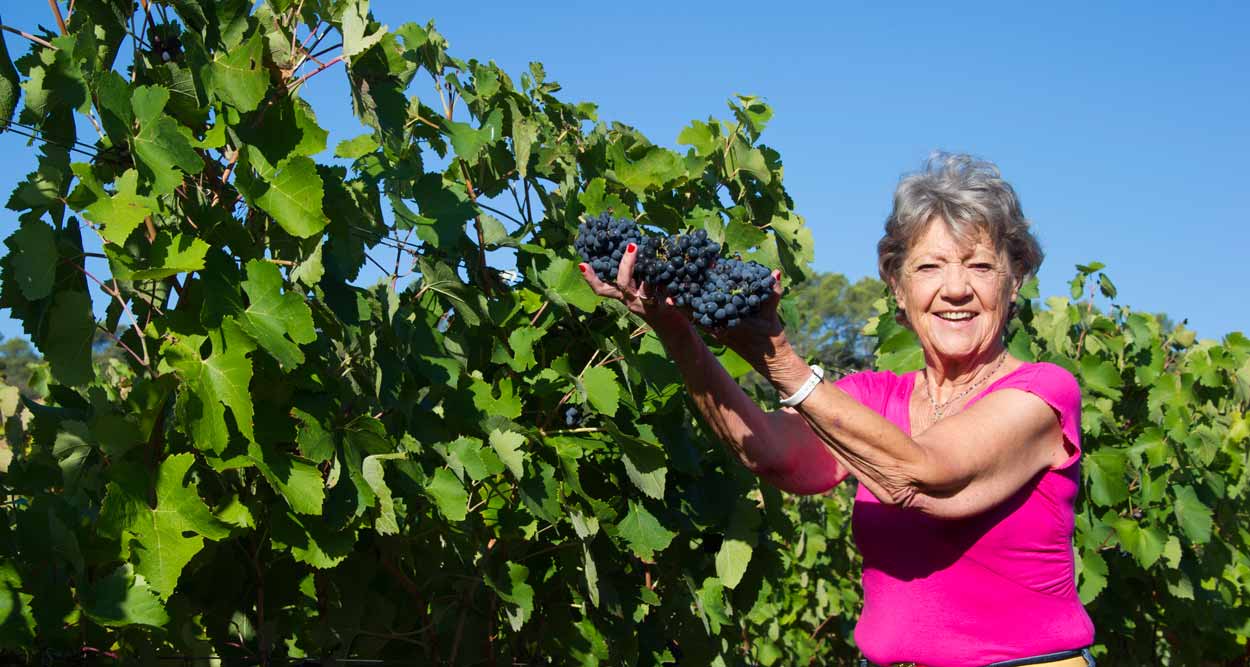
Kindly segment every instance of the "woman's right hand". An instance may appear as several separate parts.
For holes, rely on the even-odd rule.
[[[633,277],[633,269],[637,259],[637,246],[631,242],[627,247],[620,262],[614,284],[603,281],[586,262],[580,263],[579,268],[587,282],[595,293],[601,296],[616,299],[625,304],[629,310],[639,316],[660,334],[661,329],[673,327],[687,327],[691,324],[682,311],[674,305],[670,297],[663,293],[654,293],[649,285],[637,283]]]

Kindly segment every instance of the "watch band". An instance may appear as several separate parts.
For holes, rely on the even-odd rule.
[[[812,374],[796,392],[788,397],[780,399],[780,405],[784,407],[793,407],[803,402],[820,383],[823,379],[824,371],[820,366],[812,365],[811,367]]]

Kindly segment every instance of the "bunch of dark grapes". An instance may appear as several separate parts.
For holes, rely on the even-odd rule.
[[[601,280],[612,281],[617,275],[620,262],[629,243],[635,243],[639,247],[633,275],[636,282],[646,284],[650,290],[665,290],[677,307],[691,309],[695,322],[706,328],[734,328],[743,318],[758,314],[761,305],[771,297],[775,280],[768,268],[755,262],[738,259],[719,259],[720,245],[712,241],[704,229],[668,237],[644,235],[634,221],[614,218],[605,213],[582,222],[574,245],[580,255],[594,270]],[[571,417],[577,410],[572,407],[566,415],[566,423],[572,425],[581,417]]]
[[[179,61],[182,56],[183,50],[179,36],[175,34],[161,34],[154,30],[149,30],[149,39],[151,47],[149,53],[158,61],[163,63]]]
[[[580,224],[574,246],[581,257],[593,268],[596,275],[603,281],[615,281],[621,259],[629,243],[641,244],[643,239],[636,223],[627,219],[613,218],[609,212],[588,219]]]
[[[565,422],[568,427],[576,427],[582,423],[583,417],[579,410],[576,406],[570,406],[565,413]]]
[[[654,237],[647,237],[640,246],[639,257],[634,272],[635,280],[648,284],[651,289],[665,288],[677,307],[686,307],[702,293],[707,272],[715,265],[720,249],[719,245],[709,239],[705,230],[699,229],[690,233],[658,239]]]
[[[723,259],[708,271],[703,282],[701,294],[691,301],[695,322],[707,328],[736,327],[742,318],[757,314],[761,306],[771,297],[775,279],[768,268],[753,261],[745,262],[738,259]]]

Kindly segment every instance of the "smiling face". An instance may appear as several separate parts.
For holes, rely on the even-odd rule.
[[[945,365],[961,366],[978,361],[987,361],[998,353],[1011,306],[1019,285],[1012,279],[1006,254],[996,252],[988,238],[983,236],[970,244],[955,237],[943,221],[935,218],[908,251],[893,289],[900,306],[904,308],[911,327],[917,334],[928,357]]]

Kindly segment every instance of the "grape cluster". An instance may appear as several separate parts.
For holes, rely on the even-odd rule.
[[[579,225],[578,235],[574,244],[577,251],[594,270],[595,274],[605,281],[615,280],[621,259],[629,243],[641,244],[643,238],[636,224],[631,220],[613,218],[610,213],[604,213],[586,220]]]
[[[583,417],[579,410],[576,406],[570,406],[565,412],[565,422],[567,427],[577,427],[582,423]]]
[[[716,263],[721,246],[709,239],[705,230],[701,229],[687,234],[661,238],[647,236],[640,245],[638,258],[634,271],[635,280],[647,284],[654,289],[666,289],[678,307],[685,307],[701,294],[705,275]]]
[[[149,54],[158,61],[164,63],[181,60],[183,52],[183,47],[176,27],[168,24],[152,25],[148,32],[148,40],[150,44]]]
[[[710,239],[704,229],[673,236],[645,236],[634,222],[603,214],[587,220],[580,225],[575,247],[602,280],[613,281],[626,247],[633,241],[639,248],[633,275],[635,281],[647,284],[651,290],[665,290],[676,306],[690,311],[695,322],[706,328],[734,328],[745,318],[756,314],[772,295],[775,280],[768,268],[756,262],[718,258],[722,247]]]
[[[745,262],[738,259],[726,259],[720,261],[708,271],[704,281],[702,294],[690,303],[694,311],[696,321],[704,327],[736,327],[741,319],[758,313],[760,308],[771,296],[775,280],[768,268],[755,262]]]

